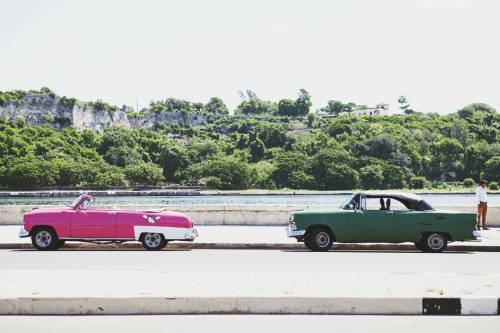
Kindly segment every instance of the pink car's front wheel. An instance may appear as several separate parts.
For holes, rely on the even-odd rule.
[[[141,241],[144,248],[148,250],[160,250],[166,246],[167,242],[162,234],[156,233],[143,233],[141,237]]]
[[[56,250],[64,244],[64,241],[59,240],[57,235],[53,229],[48,227],[40,227],[33,230],[31,234],[32,244],[37,250]]]

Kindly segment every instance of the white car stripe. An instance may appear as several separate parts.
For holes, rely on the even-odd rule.
[[[174,227],[154,226],[134,226],[134,236],[136,240],[139,240],[141,233],[158,233],[162,234],[166,240],[194,240],[198,235],[196,229],[192,228],[178,228]]]

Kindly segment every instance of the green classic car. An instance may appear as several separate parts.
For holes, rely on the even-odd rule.
[[[290,213],[287,236],[296,238],[299,242],[303,242],[307,248],[313,251],[328,251],[331,247],[333,242],[348,243],[392,243],[413,242],[418,249],[425,252],[440,252],[446,249],[448,242],[472,240],[476,240],[475,225],[476,214],[470,213],[465,213],[450,211],[438,211],[417,195],[406,193],[389,193],[383,192],[377,193],[363,192],[354,194],[337,210],[316,211],[312,210],[296,211]]]

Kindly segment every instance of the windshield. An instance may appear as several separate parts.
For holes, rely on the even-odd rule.
[[[82,197],[82,195],[80,196],[73,201],[70,205],[71,208],[76,208],[77,205],[80,201]]]
[[[358,194],[352,194],[341,206],[341,208],[345,210],[350,210],[359,209],[359,207],[360,201],[359,203],[360,195]]]
[[[95,199],[89,196],[88,196],[82,201],[81,201],[84,196],[85,195],[82,195],[75,200],[74,200],[70,207],[74,209],[78,208],[83,209],[88,209],[92,204],[94,200]]]

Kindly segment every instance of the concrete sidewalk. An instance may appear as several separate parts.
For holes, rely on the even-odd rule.
[[[172,242],[166,248],[213,249],[303,249],[304,245],[291,238],[287,238],[284,227],[266,226],[198,226],[199,237],[193,242]],[[486,231],[481,231],[480,242],[458,242],[450,243],[448,250],[469,251],[500,251],[500,229],[491,229]],[[20,226],[13,226],[0,226],[0,249],[31,248],[31,238],[18,238]],[[346,244],[338,243],[332,248],[339,250],[415,250],[414,245],[410,243],[392,244],[382,243]],[[141,248],[140,242],[129,242],[120,244],[100,245],[90,243],[68,242],[64,247],[75,248],[100,248],[104,249],[115,248]]]

